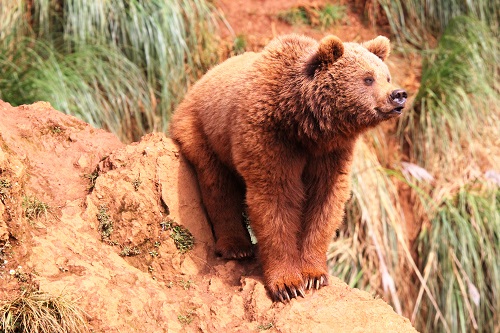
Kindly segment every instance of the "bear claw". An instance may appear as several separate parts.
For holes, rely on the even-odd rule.
[[[219,239],[216,243],[215,251],[216,255],[225,259],[234,259],[239,260],[248,258],[252,258],[254,255],[253,246],[249,241],[240,239],[223,239],[225,240]]]
[[[279,301],[283,303],[289,302],[294,298],[298,298],[299,295],[304,298],[305,296],[304,290],[303,287],[302,287],[285,286],[285,287],[276,291],[271,293],[274,302],[275,301]]]
[[[307,290],[311,289],[315,289],[318,290],[322,287],[328,285],[328,281],[326,277],[322,275],[318,278],[312,278],[314,277],[308,278],[306,278],[305,285],[305,286]]]
[[[254,256],[253,251],[249,250],[250,251],[226,251],[224,252],[220,251],[216,251],[216,255],[225,259],[232,259],[239,260],[244,259],[251,258]]]

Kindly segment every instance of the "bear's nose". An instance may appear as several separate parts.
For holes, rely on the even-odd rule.
[[[403,89],[397,89],[391,92],[390,98],[393,104],[397,106],[405,104],[407,97],[407,92]]]

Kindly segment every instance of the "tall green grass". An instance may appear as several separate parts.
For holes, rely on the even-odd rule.
[[[155,126],[154,107],[154,92],[152,86],[147,83],[145,75],[136,65],[122,55],[119,50],[98,44],[81,49],[77,52],[68,53],[57,50],[45,41],[31,38],[25,38],[17,42],[15,53],[0,55],[0,60],[4,75],[0,76],[0,98],[15,105],[30,103],[40,100],[49,101],[56,109],[75,116],[98,127],[105,127],[124,140],[136,139],[137,135]]]
[[[436,297],[451,332],[498,332],[499,327],[500,290],[500,265],[498,259],[500,255],[500,192],[498,188],[475,182],[461,187],[458,192],[449,197],[444,198],[430,222],[430,228],[425,228],[420,237],[418,251],[422,269],[426,274],[426,285]],[[427,332],[447,331],[443,321],[432,321],[436,316],[435,308],[423,294],[423,285],[421,285],[418,298],[412,317],[413,321]]]
[[[500,2],[492,0],[479,0],[475,1],[459,0],[440,0],[432,1],[410,0],[406,1],[398,0],[375,0],[382,8],[387,18],[392,31],[395,37],[400,41],[408,42],[419,49],[425,49],[443,33],[454,18],[460,16],[468,16],[483,22],[498,36],[498,30],[500,19]]]
[[[42,100],[51,102],[56,109],[78,116],[96,126],[108,128],[125,141],[131,141],[152,130],[166,130],[169,117],[184,94],[189,84],[202,74],[217,58],[214,35],[216,27],[211,5],[204,0],[177,0],[127,1],[123,0],[87,1],[36,0],[32,1],[8,0],[0,3],[0,72],[5,73],[0,80],[0,98],[15,105]]]
[[[452,20],[439,40],[437,47],[424,53],[421,85],[412,107],[402,124],[403,137],[411,147],[410,153],[421,166],[430,167],[433,163],[468,164],[474,156],[474,141],[482,141],[483,146],[493,145],[491,131],[500,132],[500,115],[498,111],[500,86],[498,82],[500,77],[499,73],[500,53],[498,41],[482,22],[469,17],[460,16]],[[463,154],[465,145],[471,155]]]

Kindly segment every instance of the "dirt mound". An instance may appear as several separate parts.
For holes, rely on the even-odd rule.
[[[265,330],[285,332],[415,332],[408,320],[398,315],[382,300],[372,298],[369,294],[349,287],[332,276],[330,286],[287,304],[272,304],[260,279],[259,265],[254,261],[238,262],[220,260],[214,256],[212,234],[200,201],[197,184],[191,168],[179,154],[176,145],[162,134],[157,133],[144,136],[140,142],[124,146],[112,135],[52,109],[46,102],[14,108],[0,100],[0,299],[5,299],[31,280],[42,290],[57,295],[68,294],[86,311],[91,328],[96,332],[254,332]],[[48,205],[48,211],[42,210],[29,220],[24,214],[30,197]],[[190,250],[191,234],[194,238],[194,247]]]

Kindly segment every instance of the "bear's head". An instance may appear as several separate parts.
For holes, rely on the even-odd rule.
[[[327,36],[320,41],[317,48],[313,54],[309,56],[305,65],[305,74],[310,81],[314,97],[310,108],[318,118],[328,119],[336,123],[336,130],[348,135],[359,133],[378,124],[383,121],[400,115],[406,103],[407,93],[402,89],[397,88],[392,82],[388,67],[384,62],[390,53],[390,43],[387,37],[379,36],[363,44],[353,43],[343,43],[337,36]]]

